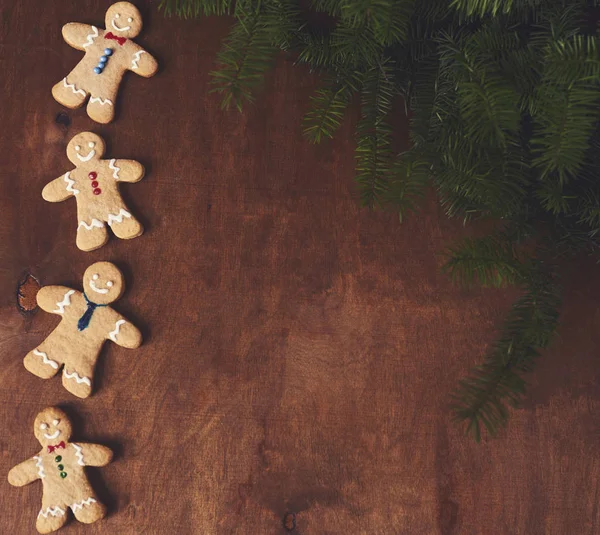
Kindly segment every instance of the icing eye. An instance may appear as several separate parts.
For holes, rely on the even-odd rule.
[[[117,20],[120,16],[120,15],[118,12],[116,15],[115,13],[115,18],[117,18]]]
[[[54,425],[52,426],[57,426],[60,422],[60,420],[56,419],[54,420],[53,420],[52,424]]]
[[[94,274],[92,278],[94,279],[92,280],[97,280],[99,279],[99,275],[98,274]]]
[[[42,423],[40,426],[41,431],[42,430],[46,430],[48,429],[48,425],[46,423]]]
[[[89,142],[88,145],[89,148],[93,148],[95,145],[95,143],[93,142]]]
[[[82,148],[78,145],[77,146],[76,144],[75,149],[78,153],[81,149]]]
[[[126,20],[130,23],[133,21],[133,17],[132,19],[131,17]]]
[[[112,287],[114,283],[111,281],[107,281],[106,286],[110,288]]]

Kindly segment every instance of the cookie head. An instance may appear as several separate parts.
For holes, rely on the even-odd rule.
[[[122,273],[114,264],[107,262],[98,262],[88,267],[84,274],[84,290],[89,300],[98,304],[109,304],[117,300],[122,294],[125,287]]]
[[[34,434],[42,446],[54,445],[62,441],[66,442],[70,439],[72,432],[71,422],[65,413],[61,410],[55,407],[51,407],[45,409],[37,415],[34,424]]]
[[[136,37],[140,32],[142,28],[142,20],[141,15],[137,8],[132,4],[128,2],[117,2],[107,9],[105,22],[107,31],[115,33],[118,37],[131,38]]]
[[[99,136],[91,132],[81,132],[71,139],[67,147],[67,155],[69,159],[74,165],[78,166],[84,163],[100,159],[104,155],[105,149],[105,144],[103,139]]]

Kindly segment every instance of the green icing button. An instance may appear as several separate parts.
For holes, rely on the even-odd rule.
[[[65,478],[67,477],[67,473],[65,472],[60,472],[60,474],[61,478]]]
[[[64,470],[64,466],[61,464],[59,464],[58,467],[59,471],[63,471]]]
[[[58,462],[60,462],[62,459],[63,458],[59,455],[55,457],[55,461]]]

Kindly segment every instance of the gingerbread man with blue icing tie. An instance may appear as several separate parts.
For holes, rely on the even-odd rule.
[[[69,23],[62,27],[63,38],[72,47],[85,52],[85,56],[67,76],[53,87],[52,94],[57,101],[68,108],[79,108],[90,96],[87,108],[88,116],[99,123],[108,123],[113,120],[115,101],[119,86],[124,73],[129,70],[144,77],[151,77],[156,73],[158,66],[156,59],[144,49],[131,40],[141,32],[142,20],[138,9],[129,2],[119,2],[108,8],[105,20],[106,30],[91,25],[80,23]]]
[[[38,414],[34,424],[34,434],[42,448],[38,453],[10,470],[8,480],[11,485],[20,487],[41,479],[43,487],[42,507],[37,516],[36,527],[41,534],[50,533],[59,529],[67,522],[69,508],[80,522],[92,523],[104,517],[106,513],[106,508],[93,491],[84,471],[85,466],[105,466],[111,462],[113,455],[110,449],[102,445],[78,442],[70,442],[72,427],[67,415],[61,410],[51,406]]]
[[[108,305],[119,299],[125,288],[123,275],[114,264],[107,262],[98,262],[88,267],[84,274],[84,291],[80,292],[64,286],[47,286],[40,289],[36,296],[38,305],[45,311],[62,316],[61,322],[41,344],[27,354],[24,359],[24,367],[39,378],[48,379],[56,375],[63,365],[62,384],[69,392],[81,398],[87,398],[91,393],[95,366],[102,346],[107,339],[125,348],[136,348],[141,345],[142,337],[138,329]]]
[[[114,234],[121,239],[131,239],[143,234],[143,226],[131,213],[119,193],[118,185],[122,182],[137,182],[144,177],[144,166],[135,160],[117,159],[104,160],[105,144],[101,137],[91,132],[83,132],[76,135],[67,145],[67,156],[76,167],[45,185],[41,197],[50,202],[58,202],[74,197],[77,202],[77,213],[78,219],[76,244],[82,251],[91,251],[104,245],[109,240],[106,225],[110,226]]]

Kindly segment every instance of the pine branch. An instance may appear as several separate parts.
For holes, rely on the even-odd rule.
[[[384,63],[380,66],[371,68],[365,75],[361,97],[361,118],[357,127],[356,170],[356,178],[361,194],[361,199],[363,204],[370,207],[381,204],[386,193],[388,180],[392,162],[391,153],[392,149],[391,142],[392,129],[389,123],[389,115],[391,111],[393,97],[395,93],[393,71],[389,64]]]
[[[400,223],[404,219],[409,212],[413,212],[417,210],[419,202],[423,197],[430,181],[431,165],[418,151],[414,150],[400,154],[391,167],[385,200],[398,212]]]
[[[273,30],[267,25],[263,14],[250,12],[239,16],[238,20],[233,27],[218,56],[219,69],[211,73],[214,87],[213,92],[222,93],[222,107],[228,109],[233,103],[241,112],[243,101],[253,101],[253,95],[256,88],[261,85],[265,73],[271,66],[278,49],[273,43]]]
[[[492,437],[505,425],[508,418],[508,406],[517,407],[524,394],[526,384],[524,376],[532,370],[539,350],[545,348],[551,340],[556,330],[561,302],[560,291],[556,283],[556,275],[551,267],[538,259],[535,263],[525,287],[525,294],[516,301],[504,325],[501,337],[490,350],[483,363],[473,369],[469,377],[461,381],[453,396],[452,406],[457,422],[466,422],[466,432],[472,434],[478,442],[481,437],[482,425]]]

